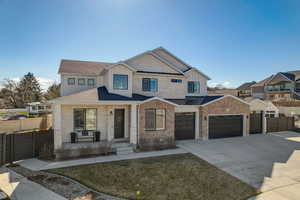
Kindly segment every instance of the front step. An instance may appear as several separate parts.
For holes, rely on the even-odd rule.
[[[133,146],[131,144],[127,143],[115,143],[111,146],[116,150],[114,151],[118,154],[116,155],[125,155],[130,154],[134,152]]]

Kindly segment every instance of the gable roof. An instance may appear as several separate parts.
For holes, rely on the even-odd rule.
[[[289,79],[293,81],[295,80],[295,75],[291,73],[285,72],[279,72]]]
[[[269,81],[270,80],[272,79],[274,75],[272,75],[256,83],[249,87],[256,87],[265,86]]]
[[[190,68],[191,68],[191,66],[176,56],[166,49],[162,47],[160,47],[153,49],[152,52],[158,55],[159,55],[175,66],[182,71],[184,71]],[[165,53],[165,55],[163,55],[160,53],[161,51]],[[177,63],[178,63],[182,64],[179,67],[178,65]],[[166,55],[169,55],[167,59]],[[175,64],[176,60],[178,62],[176,63]]]
[[[95,74],[95,75],[99,74],[109,66],[114,63],[102,62],[87,61],[71,60],[61,60],[61,61],[58,73],[67,73],[86,74]]]
[[[253,81],[251,82],[247,82],[241,85],[236,89],[238,90],[250,90],[252,85],[253,85],[257,82]]]
[[[196,71],[209,80],[210,80],[210,78],[199,70],[199,69],[192,67],[176,56],[162,47],[158,47],[158,48],[148,51],[142,53],[128,59],[127,60],[114,63],[108,62],[83,61],[77,60],[64,60],[66,59],[61,60],[61,61],[58,73],[65,73],[84,74],[88,74],[97,75],[103,73],[111,67],[112,67],[118,64],[122,64],[126,66],[130,69],[135,71],[139,71],[136,69],[128,64],[128,61],[141,56],[147,54],[151,55],[174,70],[183,75],[191,70],[195,70]],[[181,64],[186,67],[179,67],[178,64],[174,63],[174,59],[175,60]],[[158,52],[158,51],[162,51],[166,53],[168,55],[167,57]]]
[[[129,61],[145,55],[147,55],[147,54],[152,56],[161,62],[165,64],[171,68],[172,69],[182,74],[184,73],[179,69],[160,56],[156,54],[151,51],[146,51],[144,52],[139,54],[128,59],[122,62],[129,64],[128,63]]]
[[[196,68],[193,67],[189,69],[185,71],[184,70],[184,74],[185,74],[193,70],[197,72],[203,76],[208,80],[211,80],[211,78],[206,75]]]
[[[209,102],[217,99],[223,97],[222,95],[217,95],[219,96],[186,96],[186,98],[182,99],[165,99],[169,101],[170,101],[179,105],[201,105],[205,104]]]

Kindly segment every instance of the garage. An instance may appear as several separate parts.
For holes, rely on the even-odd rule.
[[[209,139],[220,138],[232,137],[243,136],[243,115],[219,115],[217,116],[209,116]]]
[[[180,140],[195,139],[195,113],[193,112],[183,112],[179,113],[175,113],[175,138],[176,140]]]

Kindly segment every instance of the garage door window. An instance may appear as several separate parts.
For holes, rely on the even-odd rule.
[[[165,128],[165,109],[146,109],[145,112],[145,130],[164,130]]]

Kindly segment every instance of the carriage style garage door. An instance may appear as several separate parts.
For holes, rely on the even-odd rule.
[[[243,116],[241,115],[225,115],[223,116],[209,116],[209,137],[210,139],[217,138],[222,138],[231,137],[242,136],[243,134]]]
[[[175,139],[178,140],[195,139],[195,113],[193,112],[184,112],[182,113],[175,113]]]

